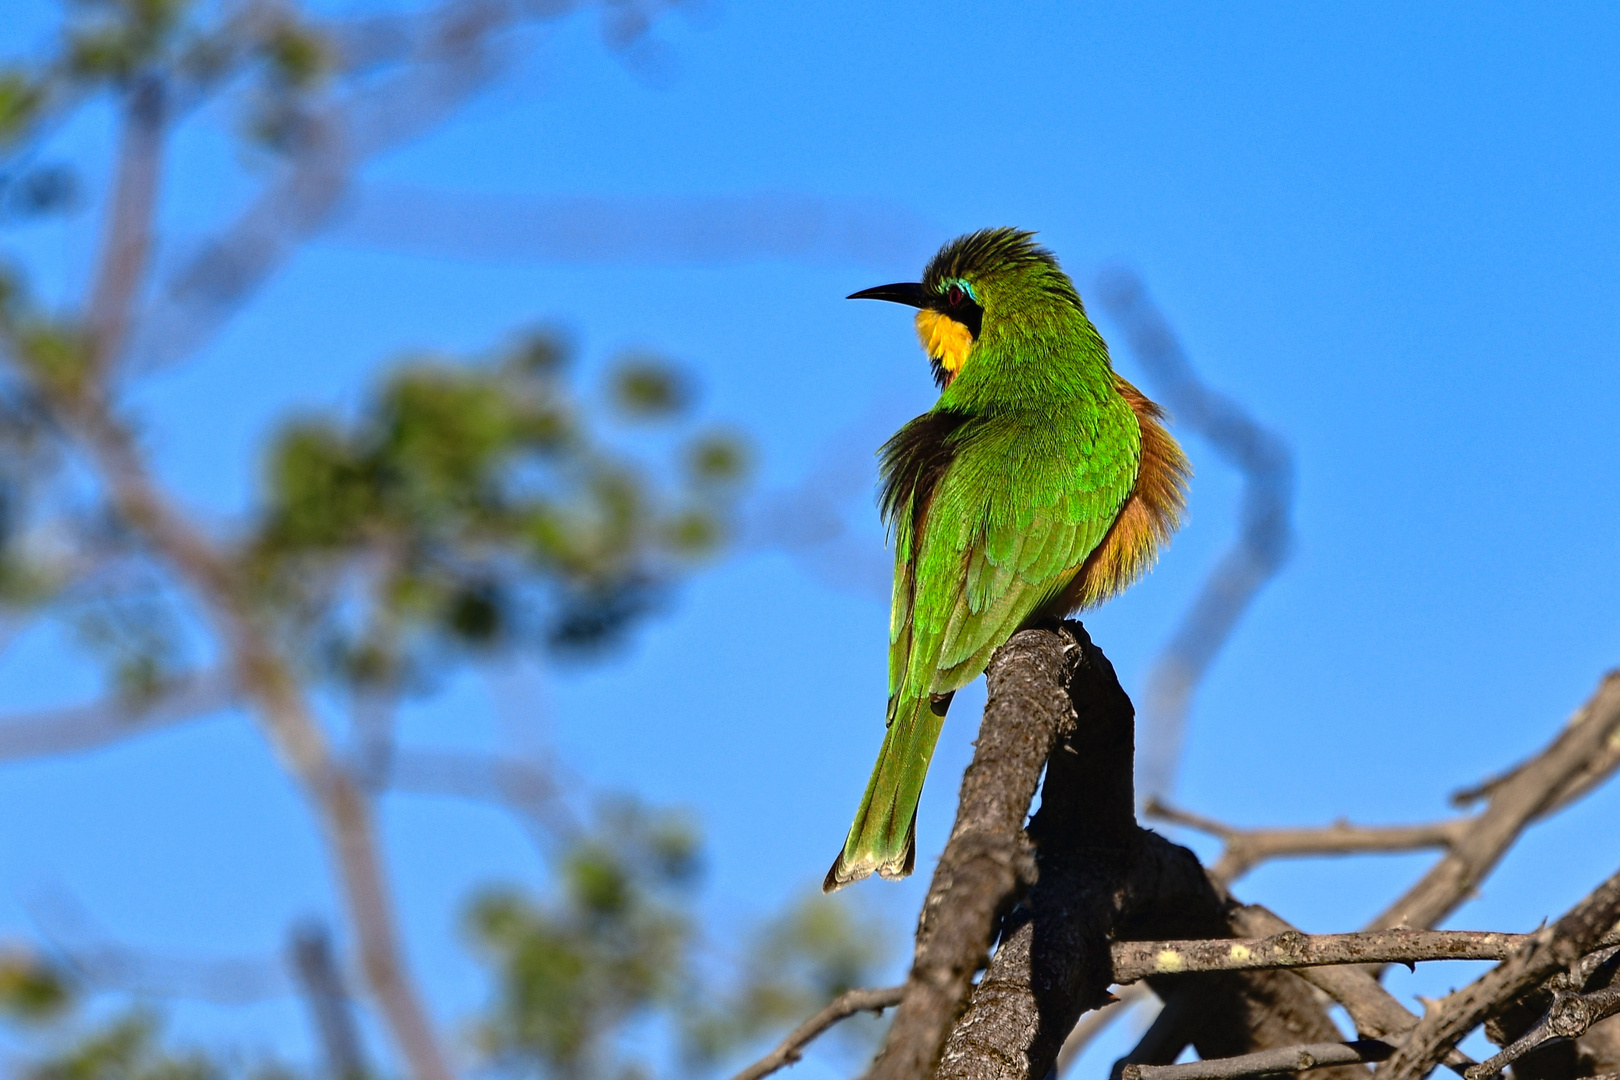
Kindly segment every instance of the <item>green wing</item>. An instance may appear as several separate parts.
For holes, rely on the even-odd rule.
[[[1032,422],[1026,417],[1003,417],[985,422],[965,437],[933,490],[912,495],[927,500],[923,514],[896,516],[897,569],[891,621],[890,700],[953,692],[983,672],[991,653],[1064,589],[1088,554],[1100,543],[1133,488],[1141,439],[1131,416],[1116,417],[1091,413],[1090,423]]]

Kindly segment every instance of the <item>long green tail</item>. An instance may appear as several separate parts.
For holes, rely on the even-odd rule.
[[[911,874],[915,861],[915,820],[921,792],[949,702],[948,695],[935,702],[927,696],[901,700],[888,727],[880,754],[843,849],[823,881],[823,892],[830,892],[875,873],[894,880]]]

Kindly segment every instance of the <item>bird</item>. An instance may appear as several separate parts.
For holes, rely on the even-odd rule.
[[[879,508],[896,553],[890,624],[886,731],[880,754],[845,842],[822,884],[827,893],[873,874],[902,879],[915,867],[917,809],[928,767],[953,694],[984,671],[993,652],[1023,626],[1095,606],[1123,591],[1147,571],[1182,520],[1191,472],[1189,461],[1165,426],[1165,412],[1113,370],[1105,341],[1088,317],[1080,295],[1054,255],[1027,230],[994,227],[952,239],[929,261],[921,281],[870,287],[848,297],[893,302],[915,308],[916,331],[941,393],[932,409],[904,425],[879,451]]]

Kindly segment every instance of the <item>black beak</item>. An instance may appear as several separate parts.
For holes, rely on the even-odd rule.
[[[928,306],[929,298],[922,283],[897,283],[870,288],[851,294],[847,299],[867,299],[882,300],[919,308]]]

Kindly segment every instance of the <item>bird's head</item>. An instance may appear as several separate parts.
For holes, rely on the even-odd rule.
[[[1080,297],[1050,251],[1034,243],[1034,233],[1007,227],[972,232],[947,243],[929,262],[921,282],[889,284],[856,292],[848,298],[885,300],[919,308],[915,321],[919,339],[933,366],[936,381],[943,389],[966,367],[980,338],[1002,323],[1025,316],[1041,322],[1042,309],[1055,304],[1070,310],[1081,309]]]

